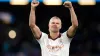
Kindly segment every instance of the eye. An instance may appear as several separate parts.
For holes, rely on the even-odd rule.
[[[53,21],[52,24],[55,24]]]
[[[58,24],[60,23],[55,23]]]

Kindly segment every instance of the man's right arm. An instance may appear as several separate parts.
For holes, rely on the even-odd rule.
[[[29,25],[35,38],[38,39],[40,39],[41,35],[41,32],[39,28],[36,24],[35,21],[36,21],[35,12],[36,7],[39,5],[39,2],[32,2],[31,4],[31,8],[29,20]]]

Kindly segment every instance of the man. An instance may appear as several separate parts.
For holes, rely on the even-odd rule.
[[[75,34],[76,30],[78,26],[78,23],[76,15],[74,11],[74,9],[71,2],[69,1],[64,2],[64,4],[62,4],[70,10],[71,17],[71,21],[72,25],[70,26],[68,30],[63,33],[58,32],[60,31],[62,22],[61,22],[60,18],[55,16],[50,19],[49,23],[48,27],[49,25],[49,34],[47,34],[41,31],[37,25],[34,23],[36,23],[35,19],[36,21],[35,14],[35,10],[36,8],[39,4],[40,3],[35,1],[31,3],[31,9],[29,21],[29,25],[35,38],[36,38],[39,43],[41,47],[42,52],[42,56],[69,56],[69,49],[70,43],[72,39],[72,38]]]

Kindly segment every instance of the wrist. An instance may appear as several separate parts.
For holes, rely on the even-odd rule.
[[[70,6],[69,10],[73,10],[75,8],[71,7]]]
[[[37,8],[33,6],[32,7],[31,5],[31,9],[34,10]]]

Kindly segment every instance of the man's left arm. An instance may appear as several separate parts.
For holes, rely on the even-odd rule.
[[[70,10],[71,18],[71,22],[72,24],[67,31],[67,33],[66,33],[68,37],[73,37],[75,34],[76,30],[78,27],[78,22],[77,17],[75,13],[74,9],[71,2],[70,1],[66,1],[64,4],[65,8],[66,7]]]

